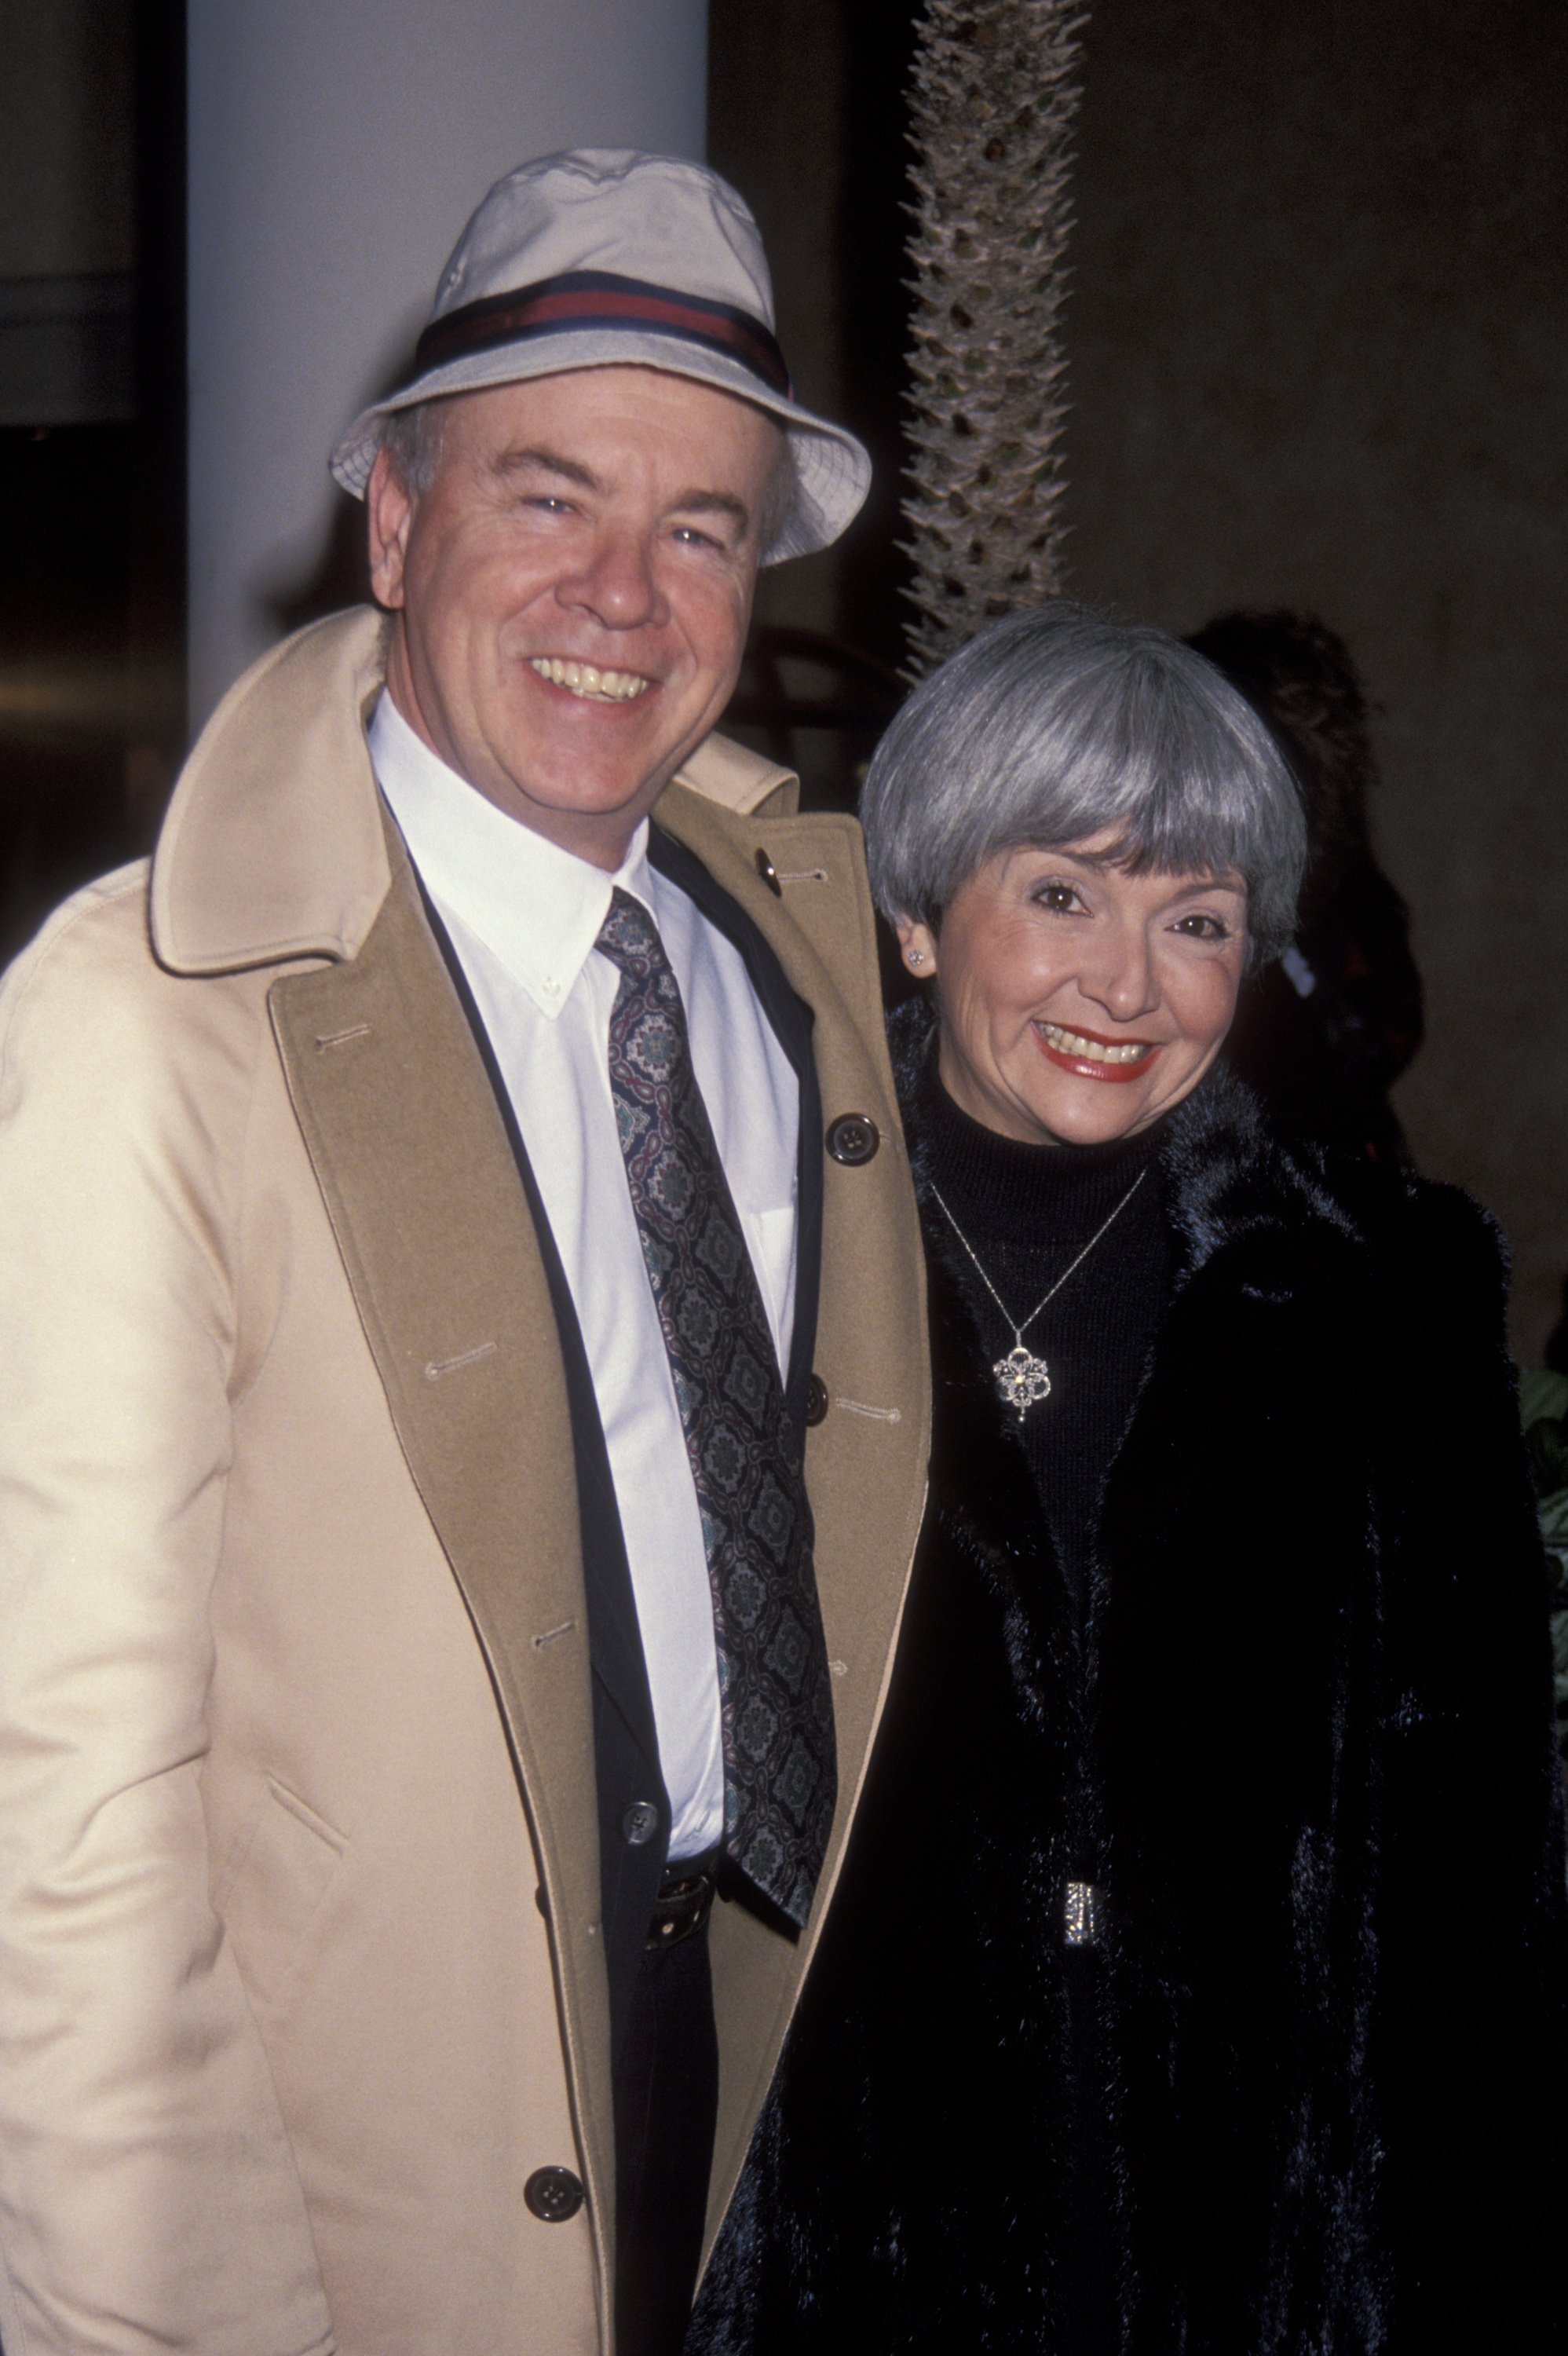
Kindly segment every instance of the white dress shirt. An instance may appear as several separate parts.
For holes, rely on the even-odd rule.
[[[374,769],[424,884],[448,929],[486,1030],[516,1115],[576,1309],[606,1440],[646,1661],[661,1766],[672,1810],[671,1858],[693,1857],[722,1836],[723,1772],[712,1607],[699,1511],[661,1327],[645,1267],[618,1138],[608,1074],[608,1023],[621,976],[593,948],[617,884],[652,914],[683,995],[694,1065],[783,1368],[787,1368],[794,1311],[799,1101],[796,1077],[754,993],[741,957],[679,888],[649,867],[645,820],[613,876],[565,851],[498,809],[426,747],[383,693],[368,732]]]

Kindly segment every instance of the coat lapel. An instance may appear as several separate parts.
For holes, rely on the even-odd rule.
[[[552,1932],[586,2167],[602,2234],[612,2218],[610,2037],[603,1944],[589,1640],[570,1408],[550,1290],[502,1118],[462,1009],[432,937],[401,847],[395,847],[392,884],[364,943],[352,960],[280,977],[269,992],[273,1024],[292,1097],[409,1466],[453,1570],[485,1655],[528,1806]]]

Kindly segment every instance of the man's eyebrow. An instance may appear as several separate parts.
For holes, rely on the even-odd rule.
[[[590,468],[546,447],[536,445],[505,450],[491,461],[491,472],[504,479],[520,474],[545,472],[586,491],[601,492],[604,486]],[[742,536],[752,524],[752,512],[743,501],[732,494],[698,486],[684,489],[670,505],[670,513],[721,515],[732,520]]]
[[[751,522],[751,511],[743,501],[734,495],[711,489],[693,487],[684,491],[671,503],[670,512],[722,514],[732,519],[743,533]]]
[[[597,492],[603,487],[599,478],[580,463],[542,446],[507,449],[491,461],[491,471],[503,477],[523,472],[542,472],[553,475],[581,488]]]

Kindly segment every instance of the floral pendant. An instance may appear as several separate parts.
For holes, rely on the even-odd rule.
[[[1052,1387],[1045,1361],[1028,1351],[1020,1342],[1011,1353],[993,1365],[999,1398],[1016,1410],[1021,1423],[1029,1407],[1048,1398]]]

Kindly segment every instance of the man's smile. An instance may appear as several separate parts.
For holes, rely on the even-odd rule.
[[[582,700],[623,702],[636,699],[654,683],[648,678],[628,671],[601,669],[590,663],[554,657],[529,657],[529,666],[539,677]]]

